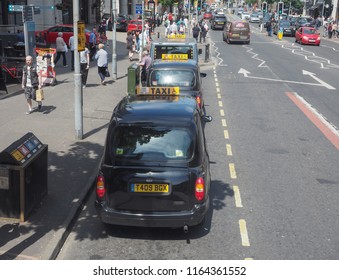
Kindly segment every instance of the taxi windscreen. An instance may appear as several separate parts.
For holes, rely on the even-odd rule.
[[[118,126],[114,131],[111,140],[111,156],[117,161],[132,161],[165,162],[171,160],[189,160],[192,156],[194,149],[194,140],[193,135],[188,128],[156,127],[134,126]]]
[[[181,69],[183,70],[176,70],[163,69],[159,70],[153,70],[150,74],[150,84],[151,86],[160,87],[194,87],[195,85],[195,81],[196,79],[195,74],[193,71],[189,70]]]
[[[193,54],[193,46],[165,46],[161,45],[159,46],[155,46],[154,53],[154,59],[163,59],[163,55],[170,54],[183,54],[187,56],[186,60],[187,59],[194,59]]]

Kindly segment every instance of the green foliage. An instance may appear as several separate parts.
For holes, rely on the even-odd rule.
[[[177,0],[159,0],[158,2],[162,4],[163,7],[169,7],[173,5],[179,1]]]

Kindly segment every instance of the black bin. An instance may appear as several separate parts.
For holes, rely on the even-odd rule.
[[[23,222],[27,219],[32,210],[40,203],[48,191],[47,173],[48,159],[48,145],[42,144],[40,140],[32,133],[28,133],[21,138],[13,143],[0,153],[0,217],[17,219]]]

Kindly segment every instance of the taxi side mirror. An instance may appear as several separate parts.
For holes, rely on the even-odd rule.
[[[200,73],[200,77],[204,78],[208,75],[206,73]]]
[[[203,115],[202,117],[202,121],[207,122],[211,122],[213,119],[213,117],[208,115]]]

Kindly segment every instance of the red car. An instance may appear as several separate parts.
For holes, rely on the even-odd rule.
[[[142,20],[134,19],[135,20],[131,20],[128,25],[127,27],[127,31],[133,31],[137,30],[141,31],[142,29]]]
[[[59,32],[63,32],[63,38],[67,45],[68,45],[69,39],[73,34],[73,25],[71,24],[59,24],[61,25],[56,25],[47,29],[40,31],[36,31],[35,33],[36,37],[40,37],[44,39],[46,42],[46,44],[55,44]],[[89,42],[89,38],[91,31],[87,30],[85,30],[86,34],[86,40],[87,44]]]
[[[210,11],[206,12],[205,12],[203,16],[203,19],[211,20],[212,18],[212,12],[208,12]]]
[[[315,45],[319,46],[320,44],[321,39],[320,34],[315,28],[311,27],[301,27],[296,31],[295,36],[295,42],[299,42],[301,44],[308,44]]]

